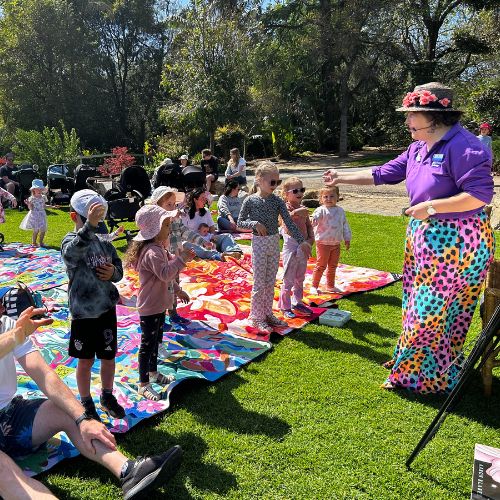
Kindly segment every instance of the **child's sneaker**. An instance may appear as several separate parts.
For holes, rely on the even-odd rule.
[[[273,331],[271,326],[264,320],[255,320],[255,319],[250,321],[251,326],[259,330],[259,332],[271,334]]]
[[[102,422],[100,417],[96,410],[95,404],[94,403],[92,399],[88,399],[90,400],[81,401],[81,403],[84,408],[86,413],[92,417],[92,419],[93,419],[99,422]]]
[[[181,316],[177,313],[175,313],[169,316],[171,322],[182,325],[186,325],[190,323],[190,320]]]
[[[310,288],[310,294],[313,295],[320,295],[322,293],[320,289],[319,291],[319,288],[312,286]]]
[[[290,309],[288,310],[282,310],[282,313],[284,317],[288,319],[292,319],[296,317],[295,313],[291,310]]]
[[[311,309],[304,304],[303,303],[299,303],[297,304],[292,306],[292,309],[299,312],[300,313],[306,315],[312,315],[313,313],[312,309]]]
[[[102,393],[100,400],[100,404],[103,410],[107,412],[112,418],[117,419],[123,419],[125,416],[125,411],[123,407],[119,404],[116,398],[113,394],[108,394]]]
[[[181,446],[174,446],[164,453],[160,455],[145,457],[138,457],[134,460],[129,460],[127,470],[120,480],[124,497],[124,500],[129,500],[147,492],[154,488],[164,485],[175,475],[180,466],[183,453]]]
[[[272,314],[271,314],[266,317],[266,322],[272,327],[287,328],[288,324],[284,321],[281,320]]]

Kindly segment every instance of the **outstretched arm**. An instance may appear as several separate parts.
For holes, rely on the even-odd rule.
[[[46,309],[42,308],[37,309],[30,307],[21,313],[18,320],[15,323],[15,327],[3,333],[0,337],[0,359],[18,346],[24,343],[27,337],[32,334],[41,326],[52,324],[53,320],[49,318],[40,319],[38,320],[32,319],[34,316],[44,314]]]
[[[372,170],[365,170],[357,172],[345,172],[334,169],[330,169],[323,174],[323,180],[327,186],[335,186],[341,184],[370,185],[374,185],[374,181],[372,173]]]

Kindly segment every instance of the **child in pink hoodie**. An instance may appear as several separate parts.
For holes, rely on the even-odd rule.
[[[158,371],[157,366],[158,348],[163,338],[163,329],[166,310],[171,309],[174,302],[178,297],[184,304],[190,301],[187,293],[181,290],[175,279],[177,274],[194,255],[192,250],[182,249],[177,257],[172,256],[168,251],[171,219],[176,216],[176,211],[169,212],[156,205],[145,205],[137,213],[135,219],[140,231],[128,251],[125,258],[125,265],[136,269],[139,274],[140,285],[137,301],[137,307],[139,311],[142,335],[138,358],[139,366],[139,394],[151,400],[156,401],[160,399],[160,394],[152,387],[151,381],[161,385],[167,385],[174,381],[176,377],[164,375]]]

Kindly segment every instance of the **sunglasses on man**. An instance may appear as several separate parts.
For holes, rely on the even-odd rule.
[[[289,190],[286,191],[288,192],[292,192],[293,194],[304,193],[306,189],[307,188],[301,187],[303,188],[297,188]]]

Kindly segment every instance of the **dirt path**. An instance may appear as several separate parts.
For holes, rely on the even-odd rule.
[[[341,206],[347,211],[382,215],[401,216],[402,210],[409,205],[405,184],[403,183],[398,185],[366,186],[341,185],[340,189],[342,197]],[[347,168],[351,171],[363,170],[371,167],[359,167],[349,166],[349,163],[388,153],[389,152],[374,149],[350,154],[348,159],[329,154],[317,155],[305,160],[300,159],[289,161],[277,161],[283,178],[290,175],[296,175],[301,178],[308,189],[315,190],[322,186],[322,175],[325,170],[334,167],[341,169]],[[494,176],[495,192],[493,203],[492,223],[494,227],[500,224],[500,176]],[[249,162],[249,173],[253,173],[251,166],[256,165]],[[388,151],[396,156],[400,152],[396,151]],[[253,176],[249,175],[249,181],[253,181]]]

